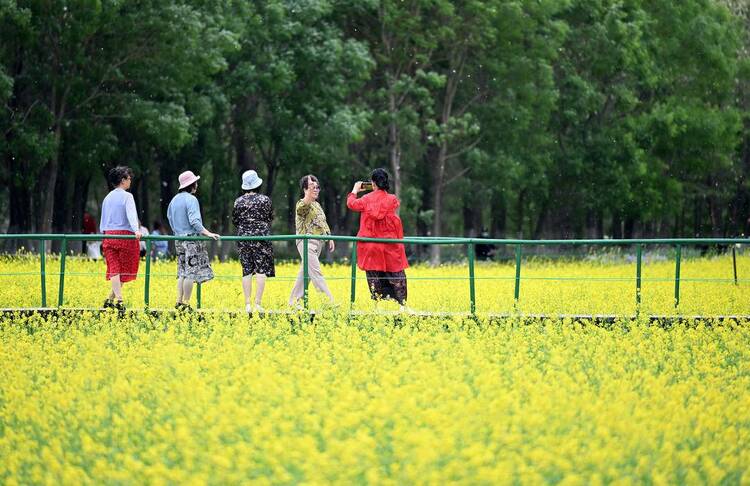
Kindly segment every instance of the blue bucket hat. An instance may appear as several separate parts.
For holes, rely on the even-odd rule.
[[[248,170],[243,173],[242,178],[242,184],[241,188],[244,190],[250,190],[254,189],[258,187],[263,183],[262,179],[258,177],[257,172],[253,170]]]

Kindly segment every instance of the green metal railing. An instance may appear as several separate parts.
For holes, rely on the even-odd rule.
[[[642,254],[644,245],[658,245],[675,247],[674,306],[678,308],[680,301],[680,270],[683,246],[741,245],[750,244],[750,239],[740,238],[641,239],[607,239],[539,240],[442,237],[409,237],[401,239],[386,239],[328,235],[273,235],[269,236],[221,236],[220,241],[282,241],[303,240],[303,250],[304,308],[308,309],[308,293],[309,281],[307,249],[309,239],[329,241],[396,243],[426,245],[467,245],[469,293],[469,313],[476,314],[475,265],[477,244],[514,247],[515,256],[514,309],[518,310],[521,287],[522,252],[524,246],[636,246],[635,300],[637,314],[640,310],[642,286]],[[46,241],[61,241],[60,270],[58,293],[58,307],[63,305],[65,274],[65,262],[69,241],[100,241],[106,239],[134,239],[133,235],[39,234],[0,234],[0,241],[10,239],[39,241],[41,290],[41,307],[47,307],[46,270]],[[213,241],[207,237],[197,236],[173,236],[159,235],[142,237],[146,244],[146,254],[151,255],[152,241]],[[354,303],[356,295],[357,265],[357,246],[353,243],[351,253],[351,277],[350,306]],[[151,258],[145,258],[144,306],[148,309],[150,300]],[[734,285],[738,285],[736,252],[733,246],[732,253]],[[201,308],[201,285],[197,284],[197,307]]]

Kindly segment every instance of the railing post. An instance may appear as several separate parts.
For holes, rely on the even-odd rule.
[[[681,245],[676,245],[675,262],[675,285],[674,289],[675,309],[677,309],[679,305],[680,297],[680,275],[681,253]]]
[[[58,301],[58,307],[61,307],[63,304],[64,290],[65,272],[65,268],[67,249],[67,237],[63,236],[61,249],[60,256],[60,269],[59,278]]]
[[[149,238],[146,241],[146,255],[145,272],[144,295],[144,304],[145,310],[148,310],[150,303],[150,281],[151,259],[151,250],[152,242]]]
[[[45,308],[47,304],[46,295],[46,244],[45,240],[40,240],[40,244],[39,246],[41,254],[40,255],[40,263],[41,285],[41,306]]]
[[[197,309],[201,309],[202,302],[201,289],[201,283],[197,282],[196,298],[197,302],[196,303],[196,307]]]
[[[303,275],[304,291],[303,296],[304,308],[308,310],[308,286],[309,282],[308,261],[308,240],[305,235],[301,235],[303,236],[303,250],[302,254],[303,264]]]
[[[473,316],[476,312],[475,287],[475,245],[472,241],[468,245],[469,280],[470,304],[470,312]]]
[[[738,285],[737,265],[736,256],[736,248],[734,244],[732,247],[733,266],[734,284]]]
[[[521,266],[521,258],[522,248],[521,244],[517,244],[515,250],[515,258],[516,262],[515,265],[515,278],[514,301],[514,306],[517,311],[518,308],[519,299],[520,293]]]
[[[641,287],[642,253],[642,245],[638,244],[636,248],[636,312],[637,316],[640,312],[641,298]]]
[[[353,240],[352,244],[351,255],[351,281],[350,304],[350,309],[353,308],[356,296],[356,286],[357,264],[357,242]]]

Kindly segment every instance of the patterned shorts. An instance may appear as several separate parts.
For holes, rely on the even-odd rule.
[[[178,278],[185,278],[200,283],[205,282],[214,278],[214,274],[210,264],[209,256],[203,241],[176,241],[175,244],[178,266]]]
[[[375,300],[391,298],[395,300],[403,306],[407,298],[407,284],[406,275],[403,270],[398,272],[372,271],[367,270],[366,276],[372,299]]]

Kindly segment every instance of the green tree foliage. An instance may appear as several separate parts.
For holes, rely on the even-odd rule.
[[[0,212],[12,231],[77,231],[83,210],[96,210],[90,199],[104,191],[103,175],[113,164],[129,164],[138,171],[134,190],[144,222],[160,219],[176,187],[176,176],[186,168],[202,173],[201,196],[207,223],[223,232],[232,231],[228,218],[242,170],[257,169],[277,207],[276,232],[291,232],[297,180],[304,174],[317,173],[323,185],[322,199],[336,233],[353,232],[357,218],[344,208],[350,184],[380,165],[391,170],[407,234],[479,234],[484,227],[492,236],[559,237],[730,235],[747,232],[750,213],[750,124],[749,120],[750,14],[745,0],[687,0],[676,3],[635,0],[271,0],[63,1],[28,2],[0,0],[0,196]],[[440,261],[439,249],[432,250],[432,261]]]

